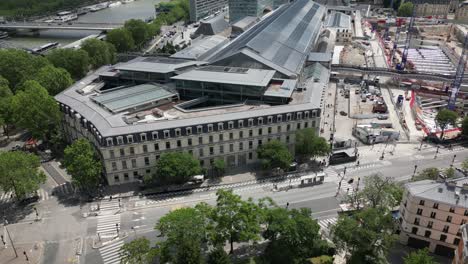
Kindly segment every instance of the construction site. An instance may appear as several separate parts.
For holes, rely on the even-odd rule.
[[[338,83],[337,88],[343,96],[343,104],[348,104],[347,118],[353,121],[353,137],[367,144],[371,144],[389,140],[398,140],[419,141],[428,136],[439,138],[442,132],[434,120],[439,111],[447,108],[456,112],[462,119],[465,115],[468,96],[468,79],[464,78],[466,60],[467,30],[464,25],[453,24],[442,18],[410,17],[372,16],[372,14],[361,21],[354,20],[354,23],[361,23],[363,37],[355,37],[352,42],[340,46],[336,44],[332,69],[338,82],[343,81],[344,85]],[[460,128],[449,126],[443,133],[445,139],[452,139],[460,136]],[[375,140],[382,134],[388,135],[380,140]],[[347,137],[338,131],[337,135]]]

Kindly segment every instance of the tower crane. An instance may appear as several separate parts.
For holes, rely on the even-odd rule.
[[[453,110],[455,109],[455,105],[458,93],[460,89],[460,87],[463,81],[465,69],[466,67],[466,51],[468,44],[468,35],[467,33],[464,40],[463,49],[459,60],[455,77],[451,85],[451,92],[448,103],[448,109]]]

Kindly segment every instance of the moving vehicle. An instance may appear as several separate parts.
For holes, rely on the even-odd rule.
[[[51,42],[53,43],[48,43],[37,48],[32,49],[33,52],[36,53],[40,54],[44,53],[49,50],[54,49],[59,46],[59,43],[57,42]]]
[[[78,15],[69,11],[65,11],[57,13],[57,15],[54,19],[54,22],[59,23],[70,22],[68,21],[76,20],[78,17]]]

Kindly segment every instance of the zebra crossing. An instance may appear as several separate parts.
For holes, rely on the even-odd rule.
[[[52,195],[61,196],[67,196],[75,192],[74,188],[70,182],[67,182],[60,185],[56,186],[52,192]]]
[[[0,192],[0,203],[8,203],[17,201],[13,190],[8,192]],[[36,191],[39,198],[39,200],[43,201],[48,200],[52,197],[51,196],[47,191],[43,189],[40,189]]]
[[[119,240],[119,241],[109,244],[100,248],[99,251],[103,260],[103,264],[120,264],[122,256],[121,255],[121,249],[124,244],[124,240]]]
[[[320,227],[320,231],[323,233],[328,235],[330,231],[330,228],[334,225],[335,225],[338,219],[338,218],[336,215],[335,217],[327,218],[319,220],[318,223]]]
[[[117,236],[118,235],[118,231],[120,231],[121,225],[120,220],[121,222],[120,214],[116,214],[118,215],[99,215],[97,218],[97,234],[100,239],[105,238],[112,238]]]
[[[119,211],[121,208],[121,203],[117,197],[116,199],[108,200],[101,200],[99,206],[101,213],[110,212],[110,213]]]

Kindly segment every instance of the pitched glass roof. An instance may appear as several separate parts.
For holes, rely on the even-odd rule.
[[[287,75],[290,75],[299,73],[308,54],[312,45],[316,40],[320,30],[321,24],[321,19],[324,15],[325,11],[324,7],[310,0],[298,0],[274,10],[274,13],[261,21],[234,40],[222,50],[215,55],[210,61],[213,62],[221,60],[241,52],[270,67]]]
[[[102,94],[92,98],[92,100],[99,104],[103,106],[112,112],[119,112],[127,110],[127,109],[136,108],[140,106],[176,95],[176,93],[169,91],[162,87],[155,84],[147,83],[149,84],[144,84],[120,89],[116,89]]]

